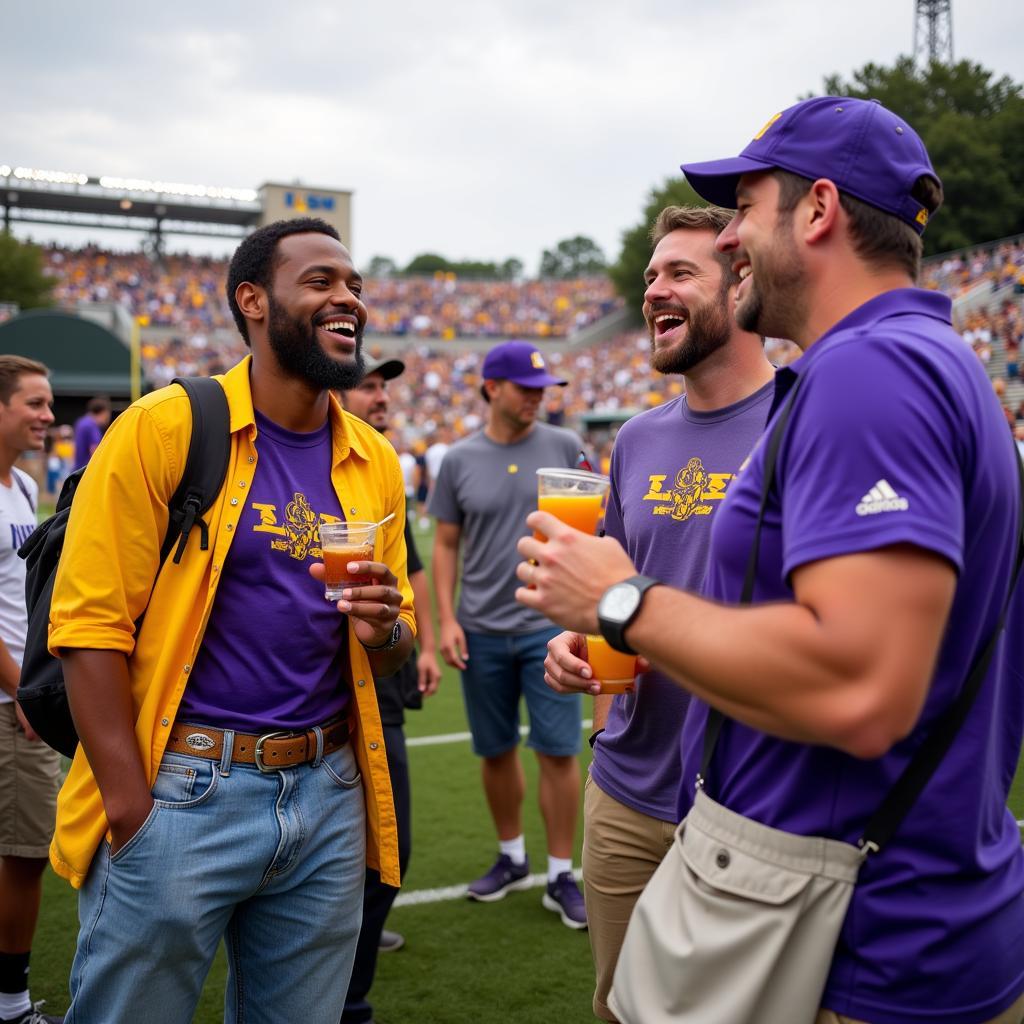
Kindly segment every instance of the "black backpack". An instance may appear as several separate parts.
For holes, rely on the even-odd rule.
[[[63,485],[54,514],[37,527],[17,552],[26,562],[26,596],[28,627],[17,699],[30,725],[49,746],[72,758],[79,741],[69,708],[61,662],[49,653],[47,645],[50,608],[55,580],[75,492],[85,468],[72,473]],[[199,527],[201,550],[209,547],[208,527],[202,517],[211,506],[223,484],[230,456],[230,420],[226,396],[219,382],[209,378],[192,377],[174,379],[188,394],[192,411],[192,433],[182,479],[169,504],[169,522],[160,557],[162,571],[176,543],[173,564],[179,564],[193,527]]]

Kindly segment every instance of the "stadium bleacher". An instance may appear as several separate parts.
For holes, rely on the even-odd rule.
[[[372,353],[377,337],[408,338],[408,346],[400,352],[408,372],[391,384],[394,412],[393,438],[400,449],[421,450],[446,426],[460,436],[480,426],[484,414],[478,392],[482,351],[464,351],[449,342],[514,336],[557,343],[622,308],[607,277],[557,281],[494,282],[461,280],[448,273],[430,277],[369,279],[365,291],[370,316],[365,343]],[[224,371],[246,352],[234,329],[224,296],[226,261],[186,255],[167,257],[158,265],[141,253],[115,253],[92,247],[78,250],[55,248],[46,249],[46,271],[55,277],[58,302],[114,301],[126,307],[143,327],[142,352],[147,378],[158,387],[179,374],[210,374]],[[1018,355],[1024,332],[1024,239],[1009,239],[927,260],[922,273],[922,285],[947,293],[957,302],[956,326],[984,364],[1005,409],[1009,424],[1024,431],[1024,389]],[[552,344],[549,359],[555,370],[571,380],[571,387],[549,396],[548,418],[573,422],[596,409],[615,411],[649,408],[682,392],[682,379],[650,373],[646,332],[641,329],[616,334],[609,340],[581,349]],[[800,353],[791,343],[768,339],[768,356],[780,366]]]

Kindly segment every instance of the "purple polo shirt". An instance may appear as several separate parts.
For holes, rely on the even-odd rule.
[[[319,522],[342,520],[343,512],[331,481],[332,441],[329,422],[313,433],[296,433],[283,428],[256,412],[258,465],[234,537],[226,559],[210,618],[176,720],[255,734],[269,730],[301,730],[321,723],[344,710],[349,701],[347,619],[324,596],[324,585],[308,575],[311,562],[320,560]]]
[[[617,435],[611,463],[611,488],[605,520],[605,532],[621,541],[638,571],[678,587],[698,590],[704,581],[712,528],[739,467],[763,431],[774,389],[769,383],[744,400],[711,412],[692,411],[683,396],[629,420]],[[675,822],[682,769],[678,743],[689,700],[689,692],[655,670],[639,676],[635,692],[614,697],[605,728],[596,741],[590,772],[592,781],[611,797],[639,812],[666,822]]]
[[[709,793],[731,809],[774,827],[854,842],[937,716],[948,707],[966,679],[971,662],[995,627],[1009,584],[1020,500],[1015,455],[989,381],[977,359],[950,328],[950,300],[935,293],[906,288],[876,297],[843,319],[777,379],[780,396],[796,375],[804,378],[777,461],[777,487],[766,511],[754,603],[793,599],[787,577],[808,562],[905,543],[937,553],[956,567],[958,578],[951,616],[923,713],[911,735],[878,760],[860,760],[831,748],[785,742],[732,721],[725,724],[710,772]],[[862,867],[834,959],[822,1005],[838,1013],[877,1024],[978,1024],[998,1015],[1024,991],[1024,861],[1020,832],[1006,804],[1024,733],[1024,605],[1018,588],[1002,642],[964,728],[889,846]],[[707,596],[732,603],[739,599],[762,485],[763,443],[733,488],[713,529]],[[708,707],[694,699],[684,732],[682,811],[690,805]]]

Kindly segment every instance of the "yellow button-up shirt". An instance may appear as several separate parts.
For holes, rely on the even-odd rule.
[[[57,656],[62,648],[114,650],[125,653],[136,717],[135,731],[142,762],[154,782],[185,686],[201,644],[221,574],[257,466],[256,431],[248,357],[221,377],[230,410],[231,450],[224,486],[205,518],[210,528],[209,549],[201,550],[198,528],[193,529],[180,564],[158,562],[168,520],[168,504],[182,477],[191,434],[191,407],[183,389],[174,384],[144,397],[115,419],[94,455],[76,493],[51,603],[49,648]],[[330,413],[333,448],[331,480],[347,518],[378,522],[393,512],[396,517],[379,534],[375,556],[394,571],[403,600],[400,617],[415,635],[412,592],[408,582],[403,531],[405,499],[402,473],[393,447],[369,425],[346,413],[332,395]],[[350,626],[348,649],[353,698],[350,714],[354,748],[362,774],[367,814],[367,861],[389,885],[399,886],[397,831],[381,723],[369,659]],[[100,791],[81,746],[59,795],[56,828],[49,856],[55,871],[79,888],[108,829]],[[134,622],[146,612],[138,634]]]

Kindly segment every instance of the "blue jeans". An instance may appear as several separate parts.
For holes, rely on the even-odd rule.
[[[519,744],[519,699],[526,698],[530,729],[526,745],[542,754],[553,756],[573,756],[580,752],[582,699],[580,694],[559,694],[545,685],[543,664],[547,653],[547,642],[561,631],[554,627],[524,634],[503,634],[465,633],[468,651],[467,667],[461,674],[464,701],[471,733],[474,753],[482,757],[496,757]]]
[[[72,1002],[65,1019],[68,1024],[189,1024],[222,935],[227,949],[229,970],[224,1020],[241,1024],[278,1024],[283,1020],[337,1024],[346,993],[360,926],[365,864],[365,810],[360,776],[350,744],[313,763],[261,774],[254,766],[230,765],[231,734],[225,734],[225,756],[220,763],[177,753],[164,756],[153,791],[155,806],[135,836],[112,856],[105,842],[97,852],[79,897],[80,933],[70,981]]]

